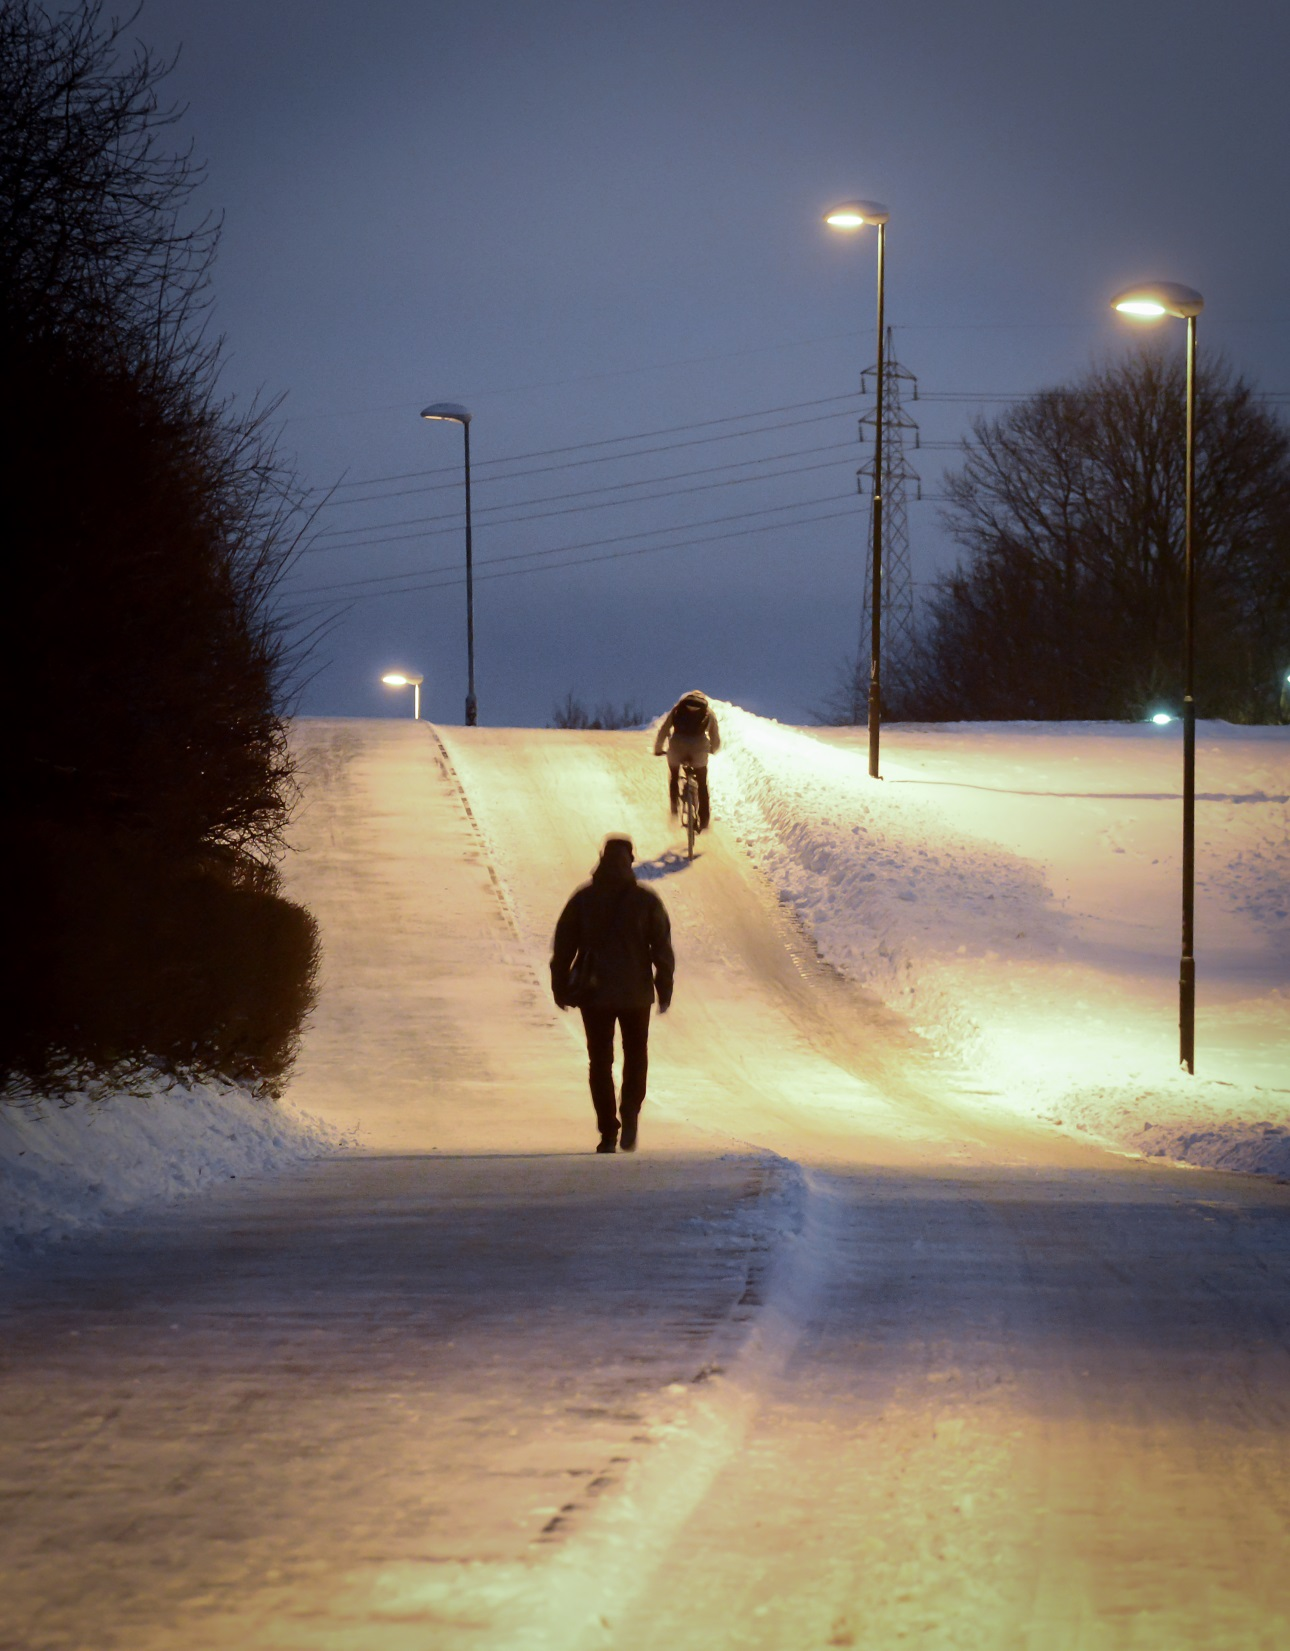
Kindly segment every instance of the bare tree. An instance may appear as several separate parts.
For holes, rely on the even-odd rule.
[[[569,690],[562,701],[555,704],[548,726],[553,728],[599,730],[617,730],[642,726],[646,720],[643,710],[638,701],[628,700],[617,706],[609,702],[601,702],[592,710]]]
[[[280,711],[291,651],[275,610],[275,593],[301,529],[298,493],[267,438],[265,409],[239,413],[216,393],[220,346],[204,329],[218,224],[186,221],[201,170],[171,140],[181,111],[160,102],[168,66],[125,37],[135,18],[106,19],[100,0],[53,14],[31,0],[0,0],[0,362],[7,384],[0,455],[14,567],[2,647],[22,716],[7,776],[18,795],[152,829],[175,851],[216,845],[272,860],[290,807],[291,774]]]
[[[957,568],[940,580],[925,621],[909,715],[942,718],[1119,718],[1140,716],[1153,702],[1177,697],[1180,685],[1183,586],[1184,382],[1179,362],[1149,349],[1095,370],[1082,383],[1039,393],[994,419],[977,419],[960,469],[948,477],[947,525],[965,553]],[[1277,715],[1278,687],[1290,646],[1290,435],[1245,382],[1221,364],[1208,364],[1199,375],[1194,543],[1200,604],[1197,645],[1200,714],[1248,720]]]
[[[0,630],[7,707],[3,845],[22,882],[11,949],[41,960],[22,983],[23,1017],[45,1037],[64,1036],[71,1059],[127,1059],[146,1049],[193,1050],[197,1010],[150,1046],[132,1009],[128,1035],[84,1000],[94,977],[188,978],[183,947],[214,959],[202,938],[223,923],[222,975],[195,975],[189,1005],[203,1005],[218,1071],[240,1071],[233,1027],[250,1022],[243,984],[254,934],[277,920],[251,908],[272,899],[294,787],[282,707],[293,651],[276,609],[276,590],[297,545],[302,518],[294,479],[276,458],[263,410],[239,411],[217,391],[221,343],[205,329],[218,222],[191,216],[200,170],[173,140],[180,111],[160,101],[168,66],[126,38],[136,18],[112,19],[97,0],[54,13],[32,0],[0,0],[0,471],[9,555]],[[311,921],[301,912],[293,948],[303,979],[311,967]],[[188,936],[158,923],[161,911],[203,913]],[[70,863],[94,868],[95,888],[67,877]],[[30,1073],[41,1043],[28,1037],[19,1064]],[[70,958],[94,959],[96,968],[68,976]],[[291,1047],[290,1030],[261,1039],[281,1051]]]
[[[5,0],[0,7],[0,300],[12,321],[38,332],[53,330],[101,341],[104,331],[161,362],[199,346],[201,315],[220,228],[209,216],[188,227],[183,220],[202,175],[188,151],[176,151],[167,139],[184,110],[161,105],[160,89],[173,64],[159,62],[142,44],[127,42],[140,8],[124,19],[106,18],[100,0],[52,14],[34,0]]]

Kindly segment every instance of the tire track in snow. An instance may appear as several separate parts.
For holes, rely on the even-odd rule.
[[[500,912],[513,939],[522,943],[515,905],[509,890],[500,877],[496,868],[495,856],[466,793],[459,774],[436,726],[427,722],[426,727],[435,745],[437,766],[442,777],[454,795],[468,821],[480,853],[480,857],[495,892]]]

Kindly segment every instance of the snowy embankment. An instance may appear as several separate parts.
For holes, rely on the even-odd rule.
[[[1201,724],[1198,751],[1197,949],[1198,971],[1197,1077],[1177,1069],[1180,758],[1178,730],[1108,724],[895,726],[885,731],[881,784],[868,779],[865,730],[798,731],[722,706],[723,750],[713,777],[716,806],[829,962],[906,1016],[935,1049],[965,1065],[981,1085],[982,1102],[1085,1132],[1125,1149],[1213,1167],[1290,1176],[1290,729]]]
[[[253,1098],[244,1091],[203,1084],[169,1086],[161,1079],[134,1091],[103,1098],[69,1097],[70,1105],[48,1100],[0,1105],[0,1260],[117,1216],[197,1192],[225,1179],[267,1173],[335,1150],[343,1144],[338,1130],[287,1105]]]

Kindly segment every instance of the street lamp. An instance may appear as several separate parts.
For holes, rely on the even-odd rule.
[[[877,267],[877,373],[872,543],[871,635],[870,678],[868,697],[869,775],[878,779],[881,702],[882,533],[884,353],[885,240],[889,212],[885,206],[870,201],[848,201],[832,208],[823,219],[830,227],[847,232],[856,231],[871,223],[878,229]]]
[[[1196,320],[1205,303],[1200,292],[1173,282],[1150,282],[1123,291],[1112,300],[1112,308],[1133,318],[1152,320],[1168,316],[1187,321],[1186,370],[1184,532],[1184,637],[1182,919],[1179,1016],[1181,1065],[1194,1074],[1195,1034],[1194,886],[1195,850],[1195,733],[1194,670],[1195,588],[1192,534],[1194,471]]]
[[[465,725],[474,727],[477,722],[477,708],[474,673],[473,576],[471,529],[470,459],[470,429],[471,413],[463,405],[445,402],[433,404],[423,410],[420,416],[428,421],[455,421],[462,425],[464,437],[465,473],[466,579],[468,679],[468,690],[465,705]]]
[[[420,716],[420,691],[423,680],[422,675],[393,671],[383,674],[381,681],[389,687],[399,687],[412,686],[414,690],[413,707],[413,718],[419,720]]]

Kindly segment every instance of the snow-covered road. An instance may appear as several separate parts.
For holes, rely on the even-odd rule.
[[[723,820],[686,865],[662,806],[664,773],[642,736],[319,722],[301,726],[309,789],[293,886],[324,924],[325,986],[292,1097],[343,1130],[360,1128],[363,1152],[128,1222],[14,1274],[4,1295],[5,1647],[267,1648],[796,1647],[1273,1648],[1290,1636],[1290,1187],[1125,1159],[999,1104],[969,1071],[826,964]],[[679,958],[676,1007],[655,1025],[640,1155],[596,1159],[577,1025],[551,1007],[543,976],[553,917],[610,830],[626,830],[672,914]]]

